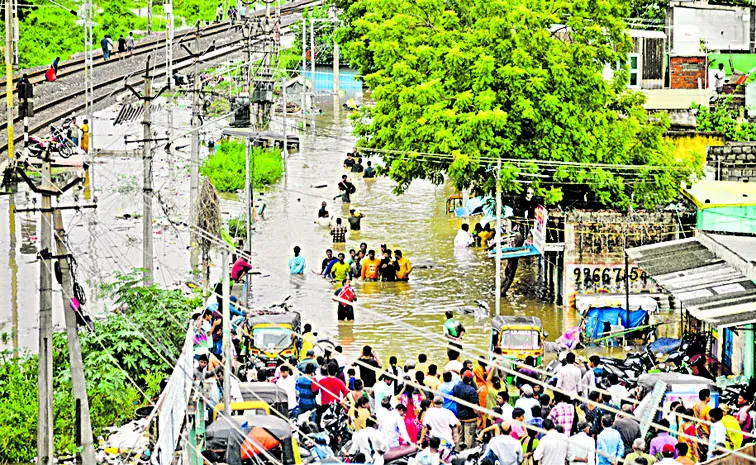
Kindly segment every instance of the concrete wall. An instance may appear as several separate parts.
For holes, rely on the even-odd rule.
[[[704,41],[709,50],[749,51],[750,43],[751,25],[750,8],[746,7],[709,5],[704,2],[696,2],[690,6],[675,6],[670,9],[670,17],[672,28],[670,33],[673,53],[678,54],[698,53],[701,49],[701,41]]]
[[[725,146],[717,147],[707,146],[707,163],[714,167],[718,180],[737,181],[756,181],[756,142],[726,142]]]
[[[633,247],[677,239],[679,228],[675,214],[664,212],[637,212],[632,215],[629,222],[627,216],[623,213],[607,211],[573,211],[569,212],[550,212],[550,221],[556,221],[563,225],[564,233],[563,277],[562,286],[565,305],[573,306],[576,294],[613,293],[625,293],[624,266],[625,228],[628,232],[628,247]],[[631,294],[661,292],[655,282],[640,269],[631,263],[630,268],[630,290]]]
[[[707,71],[706,73],[707,60],[707,56],[670,56],[670,89],[698,89],[700,80],[701,87],[705,89],[707,86]]]

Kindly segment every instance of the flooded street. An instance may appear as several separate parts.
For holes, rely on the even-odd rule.
[[[349,357],[356,354],[365,343],[374,346],[383,360],[393,354],[414,358],[421,351],[439,361],[443,353],[441,339],[444,310],[475,305],[475,299],[485,300],[494,310],[494,263],[479,249],[454,250],[453,239],[462,220],[445,214],[446,198],[455,192],[448,186],[435,186],[425,181],[415,182],[403,196],[392,194],[393,182],[385,178],[365,182],[359,175],[349,174],[356,187],[351,206],[365,215],[361,231],[348,233],[345,251],[358,248],[361,241],[377,251],[382,243],[392,250],[400,249],[417,267],[408,283],[355,282],[358,299],[354,322],[337,322],[336,305],[330,298],[335,287],[315,274],[332,243],[329,230],[314,223],[321,201],[327,201],[330,215],[347,217],[349,207],[333,200],[341,175],[346,172],[341,163],[354,144],[346,111],[332,112],[331,102],[321,102],[324,113],[317,118],[316,126],[300,136],[302,150],[289,156],[286,177],[263,193],[267,205],[263,219],[257,223],[253,246],[254,266],[262,274],[252,277],[255,300],[263,307],[278,302],[292,294],[294,308],[323,336],[340,341]],[[141,213],[141,158],[119,154],[99,156],[93,172],[98,209],[63,214],[72,248],[79,262],[78,280],[86,285],[89,312],[102,312],[108,296],[97,296],[96,285],[141,264],[141,220],[123,216]],[[10,196],[1,196],[0,209],[0,332],[16,332],[16,338],[2,345],[36,348],[36,317],[38,305],[38,265],[35,259],[38,214],[19,213],[10,221]],[[188,219],[189,152],[187,147],[171,155],[156,152],[154,185],[161,198],[155,202],[155,280],[166,286],[182,284],[192,279],[189,269],[189,230],[177,224]],[[536,302],[519,296],[516,289],[502,303],[502,314],[540,316],[553,341],[563,330],[563,308]],[[475,322],[470,315],[459,317],[467,329],[466,341],[484,351],[488,345],[489,318]],[[300,246],[308,268],[304,276],[289,276],[287,263],[295,244]],[[224,221],[242,207],[237,201],[223,200]],[[185,112],[176,109],[174,125],[182,132],[189,126]],[[62,321],[60,292],[56,289],[54,319],[57,327]],[[28,204],[25,188],[14,199],[19,208]],[[214,253],[213,279],[217,279],[220,257]],[[156,117],[158,129],[167,122],[164,111]],[[221,130],[213,127],[206,136],[216,136]],[[175,148],[189,143],[187,138],[175,142]],[[275,120],[270,130],[281,130]],[[90,196],[85,188],[80,201]],[[69,194],[64,202],[74,203]],[[137,123],[130,130],[141,131]]]

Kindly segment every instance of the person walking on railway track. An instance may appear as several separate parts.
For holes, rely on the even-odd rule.
[[[114,46],[113,42],[109,35],[105,35],[101,42],[100,42],[103,53],[103,61],[107,61],[110,55],[113,50]]]
[[[53,61],[51,66],[54,70],[56,77],[58,73],[58,71],[60,61],[60,57],[56,57]]]
[[[223,5],[224,4],[220,3],[217,8],[216,11],[216,16],[215,21],[216,23],[221,21],[223,18],[224,11],[223,9]]]
[[[119,59],[123,59],[127,50],[127,44],[126,39],[122,36],[124,35],[120,35],[118,41],[118,51]]]
[[[126,38],[126,48],[130,55],[133,55],[133,53],[135,46],[135,40],[133,34],[133,32],[129,32],[129,34]]]

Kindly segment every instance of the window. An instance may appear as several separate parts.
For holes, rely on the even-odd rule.
[[[640,87],[640,81],[641,77],[640,70],[640,54],[629,54],[628,57],[629,87],[633,87],[636,88]]]
[[[540,348],[538,332],[526,330],[506,330],[501,333],[501,343],[500,347],[504,350],[508,349],[511,350],[534,350]]]

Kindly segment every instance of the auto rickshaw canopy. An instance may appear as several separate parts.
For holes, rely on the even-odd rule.
[[[542,341],[543,326],[539,318],[530,316],[498,316],[493,318],[492,323],[492,329],[496,334],[495,344],[503,349],[533,350],[540,349]]]

